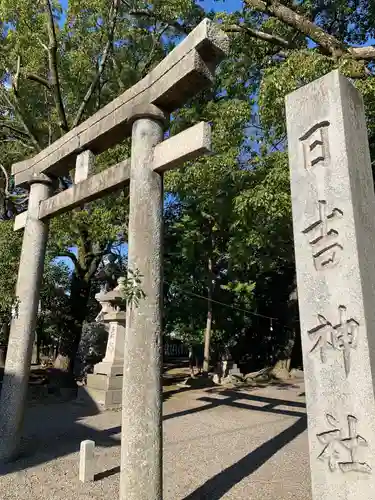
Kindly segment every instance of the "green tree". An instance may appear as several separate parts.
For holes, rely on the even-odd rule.
[[[56,347],[59,345],[60,339],[67,335],[71,321],[70,316],[69,298],[68,294],[70,286],[71,273],[68,267],[61,262],[47,261],[45,266],[41,291],[36,330],[37,360],[37,364],[40,364],[41,345],[48,346],[54,345]]]
[[[284,108],[285,94],[337,67],[354,80],[364,97],[368,116],[371,149],[375,149],[374,128],[373,47],[361,47],[373,34],[374,9],[370,3],[358,5],[354,2],[309,0],[305,2],[246,0],[241,12],[205,13],[199,3],[192,0],[171,0],[147,2],[128,0],[71,0],[65,9],[60,1],[0,0],[0,148],[3,178],[0,184],[0,218],[10,219],[26,205],[23,193],[15,189],[7,178],[12,163],[36,153],[139,80],[186,34],[206,15],[216,19],[231,37],[231,52],[219,71],[213,88],[200,94],[173,116],[171,129],[174,133],[204,118],[213,123],[216,157],[206,158],[166,176],[166,186],[172,201],[166,211],[166,310],[167,328],[206,336],[206,355],[208,359],[211,330],[214,338],[223,343],[247,329],[255,339],[258,325],[240,310],[273,316],[275,307],[284,326],[274,328],[282,352],[289,292],[294,285],[293,258]],[[104,255],[126,240],[127,195],[126,190],[52,221],[49,251],[52,255],[68,255],[74,266],[69,293],[70,335],[60,346],[58,366],[72,369],[84,321],[89,312],[96,277]],[[117,147],[97,157],[95,168],[99,170],[129,155],[129,142],[125,141]],[[0,248],[2,255],[18,260],[19,236],[9,231],[9,240],[18,238],[16,246],[10,246],[5,238]],[[4,292],[0,299],[6,312],[15,298]],[[71,177],[60,179],[60,190],[70,185]],[[9,272],[9,290],[14,284],[14,273]],[[221,307],[217,302],[228,303],[238,309]],[[282,287],[283,294],[272,293]]]
[[[17,233],[13,231],[13,222],[9,220],[4,220],[1,224],[2,230],[0,236],[0,320],[1,324],[0,337],[0,344],[6,344],[8,340],[9,330],[12,312],[17,303],[15,293],[15,289],[17,277],[19,259],[21,247],[21,234]]]
[[[375,47],[368,42],[374,35],[374,20],[375,10],[372,2],[355,2],[310,0],[302,2],[296,2],[273,0],[266,2],[262,0],[245,0],[243,12],[219,15],[223,21],[227,31],[245,46],[253,48],[262,46],[266,57],[261,65],[262,73],[259,83],[258,93],[260,114],[264,137],[281,140],[285,138],[285,119],[284,98],[286,94],[336,68],[352,79],[364,97],[369,124],[370,145],[373,150],[374,122],[374,91],[373,64],[375,57]]]
[[[227,266],[229,261],[228,248],[230,233],[229,228],[232,222],[232,204],[238,175],[238,158],[244,138],[244,127],[249,115],[249,104],[242,99],[220,99],[217,103],[213,100],[207,102],[202,94],[202,98],[176,115],[173,126],[175,130],[202,119],[213,123],[213,147],[217,155],[199,160],[194,166],[188,165],[177,172],[173,172],[167,176],[166,186],[170,194],[174,195],[181,205],[181,214],[174,218],[173,224],[170,228],[176,239],[178,232],[182,239],[179,243],[179,252],[182,258],[189,262],[190,268],[185,270],[190,274],[184,278],[190,280],[195,289],[194,283],[198,280],[201,294],[206,295],[205,348],[204,373],[208,371],[212,327],[219,331],[218,321],[213,316],[213,301],[217,294],[224,294],[223,284],[228,284]],[[167,252],[166,265],[171,265],[171,256]]]
[[[168,36],[169,24],[131,15],[132,5],[120,0],[70,0],[66,9],[58,0],[21,0],[17,5],[7,0],[0,0],[0,138],[4,172],[8,172],[13,162],[32,156],[78,124],[144,76],[154,64],[163,58],[173,45],[173,37]],[[52,224],[49,251],[55,255],[65,256],[71,259],[74,267],[70,287],[70,337],[61,342],[56,366],[72,371],[84,321],[86,316],[92,281],[103,258],[113,248],[126,240],[128,190],[116,194],[55,219]],[[95,167],[97,171],[126,157],[129,151],[129,141],[125,141],[117,147],[97,157]],[[10,213],[12,199],[7,193],[11,191],[13,197],[19,193],[8,184],[3,190],[4,212]],[[60,190],[68,187],[73,179],[69,176],[60,179]],[[183,2],[180,6],[176,3],[173,16],[190,6]],[[170,18],[172,11],[164,6],[164,15]],[[12,214],[18,213],[13,207]],[[169,7],[174,9],[172,1]],[[71,252],[76,247],[77,253]]]

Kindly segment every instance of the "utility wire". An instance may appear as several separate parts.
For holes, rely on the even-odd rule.
[[[253,311],[246,310],[232,305],[225,303],[212,299],[211,300],[211,302],[236,310],[255,316],[263,318],[268,319],[271,321],[279,321],[279,319],[275,317],[272,317],[253,312]],[[189,295],[208,301],[210,300],[206,297],[190,291],[184,290],[180,288],[180,290]],[[164,282],[170,285],[172,285],[172,284],[164,280]]]

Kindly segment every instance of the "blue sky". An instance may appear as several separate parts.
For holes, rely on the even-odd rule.
[[[209,0],[204,0],[203,2],[199,2],[206,10],[210,10],[212,9],[217,11],[221,11],[225,10],[230,11],[240,10],[242,7],[242,0],[226,0],[221,1]]]
[[[207,11],[212,9],[218,11],[226,10],[229,11],[237,10],[242,8],[242,0],[203,0],[198,3],[203,6]],[[61,3],[65,8],[68,4],[68,0],[61,0]]]

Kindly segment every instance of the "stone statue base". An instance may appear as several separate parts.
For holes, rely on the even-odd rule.
[[[87,383],[86,390],[90,397],[94,400],[96,404],[100,406],[104,409],[108,409],[121,408],[122,394],[122,388],[123,378],[122,374],[115,376],[109,376],[105,374],[94,373],[87,376]]]
[[[113,377],[122,376],[123,374],[123,360],[116,360],[116,362],[115,363],[107,362],[103,360],[103,361],[99,363],[94,366],[94,374],[103,375],[105,375],[109,377]]]

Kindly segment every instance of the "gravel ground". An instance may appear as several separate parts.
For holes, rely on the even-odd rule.
[[[303,383],[298,381],[293,384],[283,384],[243,391],[216,389],[173,391],[166,395],[164,406],[164,500],[217,500],[222,498],[236,500],[289,500],[293,498],[300,500],[311,500]],[[28,410],[23,448],[24,457],[12,465],[0,466],[0,500],[89,500],[118,498],[120,447],[120,411],[99,412],[92,402],[83,400],[67,404],[35,405]],[[79,446],[82,439],[93,439],[96,443],[97,477],[94,483],[83,484],[78,481]]]

